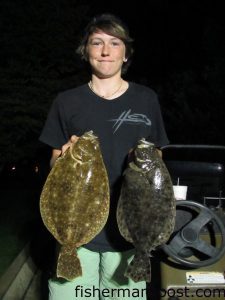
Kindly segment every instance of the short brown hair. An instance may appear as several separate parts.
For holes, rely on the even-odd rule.
[[[126,56],[127,62],[124,63],[122,67],[122,71],[123,75],[127,70],[130,63],[130,59],[133,53],[133,49],[132,45],[133,39],[130,37],[128,28],[127,27],[119,18],[111,14],[102,14],[95,17],[90,21],[85,29],[84,33],[79,46],[76,51],[80,56],[83,59],[87,61],[88,59],[86,49],[87,44],[89,36],[95,32],[97,32],[100,30],[108,34],[116,37],[120,39],[124,42],[126,50]]]

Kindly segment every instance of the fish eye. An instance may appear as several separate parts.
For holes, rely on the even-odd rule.
[[[85,150],[87,149],[82,147],[80,149],[82,154],[89,155],[89,151]]]

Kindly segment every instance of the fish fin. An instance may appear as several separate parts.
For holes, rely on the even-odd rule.
[[[79,258],[78,257],[76,248],[70,246],[62,246],[59,253],[57,265],[57,277],[61,277],[69,281],[73,280],[77,277],[82,276],[82,270]]]
[[[150,282],[151,280],[151,264],[149,256],[147,254],[145,255],[135,254],[134,258],[133,259],[128,266],[126,271],[125,272],[125,276],[130,278],[131,279],[135,282],[143,281]]]

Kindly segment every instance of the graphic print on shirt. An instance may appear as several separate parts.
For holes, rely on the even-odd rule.
[[[118,118],[109,120],[109,121],[114,122],[113,129],[114,127],[114,133],[121,127],[123,123],[143,123],[147,126],[151,126],[151,121],[147,116],[143,114],[139,114],[137,113],[131,114],[131,109],[130,109],[127,111],[122,112],[120,116]]]

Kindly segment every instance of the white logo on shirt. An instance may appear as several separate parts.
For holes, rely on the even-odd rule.
[[[133,114],[129,114],[131,113],[131,109],[127,110],[129,111],[125,111],[116,119],[112,119],[108,121],[110,121],[115,122],[113,126],[113,128],[115,128],[113,133],[115,133],[124,122],[129,123],[143,123],[148,126],[151,126],[151,121],[147,116],[143,114],[139,114],[135,113]]]

